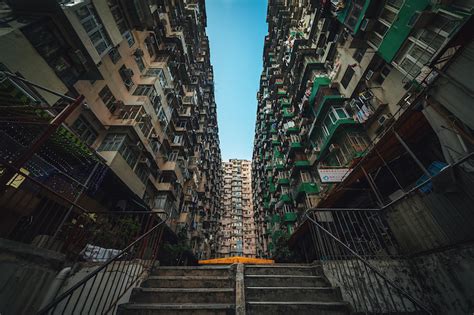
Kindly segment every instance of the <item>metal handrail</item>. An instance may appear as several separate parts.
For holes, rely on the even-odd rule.
[[[349,252],[351,256],[352,256],[363,264],[366,270],[368,269],[376,275],[380,277],[384,283],[389,284],[392,288],[398,292],[405,298],[409,300],[414,306],[427,313],[427,314],[431,314],[431,311],[415,298],[410,295],[409,293],[398,286],[392,281],[389,279],[374,266],[370,263],[363,257],[356,252],[343,242],[341,240],[311,217],[309,214],[315,211],[328,211],[331,209],[322,209],[312,208],[314,209],[309,209],[305,212],[304,216],[316,226],[319,230],[323,232],[339,245]],[[343,255],[339,257],[343,260],[348,260],[351,258],[347,255]],[[370,209],[373,211],[379,211],[379,209]],[[335,209],[338,210],[348,210],[346,209]],[[353,209],[356,210],[366,210],[364,209]],[[394,306],[393,297],[391,297]],[[404,305],[405,311],[407,307]],[[369,281],[372,281],[369,276]],[[390,289],[388,289],[388,290],[390,294]],[[366,311],[370,311],[367,308]]]
[[[169,216],[168,212],[162,211],[156,211],[150,213],[159,214],[165,214],[166,218],[157,224],[123,249],[115,256],[104,263],[98,268],[74,285],[40,310],[39,309],[38,314],[47,314],[51,311],[54,312],[55,308],[63,301],[69,296],[67,303],[69,302],[72,296],[79,288],[83,287],[81,290],[81,295],[87,282],[93,278],[97,278],[98,274],[112,264],[127,254],[127,252],[131,249],[137,244],[143,240],[148,236],[154,232],[164,223],[168,220]],[[139,278],[138,276],[137,279],[133,280],[130,284],[128,288],[126,288],[122,295],[119,296],[114,303],[118,302],[120,298]],[[152,261],[150,265],[152,267],[157,254],[156,252],[153,254]],[[103,313],[107,313],[114,304],[113,304]],[[93,284],[90,289],[91,291],[93,288]],[[109,300],[107,296],[106,301]],[[111,281],[114,282],[115,278]],[[106,281],[110,280],[110,278]]]

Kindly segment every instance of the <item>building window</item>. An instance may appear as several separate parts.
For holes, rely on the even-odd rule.
[[[360,63],[363,58],[364,54],[365,55],[367,48],[366,46],[358,48],[357,48],[353,56],[354,60],[355,60]]]
[[[179,155],[179,151],[177,150],[173,150],[168,156],[168,161],[177,161]]]
[[[102,142],[101,146],[99,147],[99,151],[118,151],[122,145],[125,141],[126,135],[124,134],[120,134],[110,133],[112,134],[108,134]]]
[[[166,77],[162,68],[149,68],[146,73],[146,76],[157,77],[158,77],[160,84],[162,88],[166,88],[168,85],[168,83]]]
[[[155,93],[156,95],[156,93],[155,89],[153,85],[138,85],[134,92],[133,91],[133,95],[142,95],[149,96]]]
[[[121,34],[125,39],[125,34],[129,29],[129,28],[124,17],[124,15],[120,6],[118,2],[118,0],[107,0],[110,9],[113,17]]]
[[[138,178],[144,183],[146,183],[149,175],[150,174],[150,170],[148,168],[145,163],[139,163],[135,169],[135,171],[134,171]]]
[[[81,116],[73,123],[72,128],[86,144],[90,145],[94,144],[93,143],[97,138],[98,134],[91,124],[82,116]]]
[[[133,87],[134,84],[132,78],[134,74],[132,70],[123,65],[119,70],[119,73],[126,88],[129,90]]]
[[[158,94],[155,94],[150,97],[151,102],[156,114],[158,115],[162,107],[162,103],[161,98]]]
[[[144,63],[142,57],[138,56],[134,56],[135,61],[141,73],[142,72],[143,72],[146,68]]]
[[[109,110],[112,113],[114,113],[116,109],[116,100],[112,93],[108,87],[107,84],[99,93],[99,95],[101,99],[105,105]]]
[[[123,36],[127,40],[129,47],[131,47],[135,44],[135,40],[132,33],[130,32],[132,31],[128,31],[126,32],[125,32]]]
[[[76,13],[82,25],[101,58],[111,47],[110,40],[102,23],[100,20],[94,7],[92,4],[87,4],[78,9]]]
[[[165,129],[168,124],[168,120],[163,108],[164,107],[161,107],[159,112],[158,114],[158,118],[163,125],[165,126],[163,126]]]
[[[355,72],[353,68],[349,66],[348,66],[340,82],[343,87],[346,88],[351,80]]]
[[[109,52],[109,56],[112,62],[115,64],[121,59],[121,56],[117,48],[115,47],[113,47]]]

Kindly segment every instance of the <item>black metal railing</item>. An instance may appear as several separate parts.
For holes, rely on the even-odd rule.
[[[60,294],[39,311],[40,314],[101,314],[113,311],[120,300],[126,303],[127,295],[153,266],[157,256],[168,214],[164,212],[150,211],[91,211],[81,206],[83,193],[87,188],[77,194],[72,201],[70,195],[53,190],[54,185],[42,182],[28,174],[26,170],[16,169],[7,163],[1,163],[0,169],[11,169],[14,174],[0,193],[0,219],[1,228],[0,237],[62,254],[65,266],[71,266],[72,272],[65,282]]]
[[[117,305],[122,302],[126,302],[131,291],[144,277],[151,269],[154,265],[160,244],[163,231],[163,225],[164,221],[160,221],[152,226],[143,234],[124,248],[116,252],[110,253],[111,257],[109,259],[86,276],[71,286],[64,292],[38,312],[40,314],[98,314],[115,313]],[[93,252],[92,257],[97,257]]]
[[[339,286],[343,294],[343,298],[351,303],[355,312],[371,313],[376,314],[403,312],[418,312],[424,314],[430,314],[429,310],[408,292],[400,287],[380,270],[381,266],[376,266],[385,259],[389,261],[397,255],[397,245],[387,226],[378,210],[313,209],[306,212],[306,216],[309,221],[311,235],[317,256],[323,267],[325,274],[333,284]]]

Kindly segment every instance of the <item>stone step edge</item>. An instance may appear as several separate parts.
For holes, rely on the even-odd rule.
[[[231,265],[221,266],[222,265],[216,266],[211,266],[207,265],[205,266],[158,266],[153,269],[158,270],[226,270],[231,269]]]
[[[323,290],[332,291],[337,289],[337,287],[325,287],[321,286],[307,287],[297,286],[294,286],[290,287],[246,287],[246,289],[255,290]]]
[[[300,279],[302,278],[321,279],[326,279],[322,276],[316,276],[298,275],[265,275],[257,274],[259,275],[251,274],[246,274],[245,277],[252,278],[296,278]]]
[[[280,305],[278,306],[287,305],[298,305],[319,306],[342,306],[349,307],[350,303],[342,301],[326,302],[303,301],[289,301],[291,302],[285,301],[247,301],[246,304],[251,305]]]
[[[180,293],[191,292],[202,292],[206,293],[223,292],[234,292],[234,288],[150,288],[138,287],[133,289],[134,291],[149,292],[175,292]]]
[[[192,280],[230,280],[233,278],[229,276],[150,276],[145,279],[146,280]]]
[[[125,303],[119,305],[119,308],[132,309],[165,309],[174,310],[185,309],[183,310],[190,309],[211,309],[215,310],[224,309],[234,309],[236,304],[229,304],[193,303],[168,304],[164,303]]]

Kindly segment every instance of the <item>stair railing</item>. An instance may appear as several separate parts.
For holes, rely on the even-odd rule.
[[[51,301],[44,301],[38,314],[104,314],[114,311],[118,303],[127,301],[130,292],[153,266],[155,262],[168,216],[167,212],[147,210],[118,211],[90,211],[77,202],[79,198],[73,200],[63,189],[73,189],[62,181],[55,185],[48,185],[31,176],[26,170],[14,168],[0,159],[0,168],[11,168],[15,174],[0,194],[0,209],[9,215],[4,218],[8,224],[8,229],[0,230],[0,237],[13,242],[23,243],[35,250],[54,251],[63,257],[66,266],[71,266],[70,275],[63,284],[63,288],[58,288],[60,294]],[[145,208],[137,203],[140,209]],[[52,292],[54,296],[59,292]]]
[[[384,221],[376,209],[310,209],[304,214],[310,223],[310,231],[316,253],[323,267],[325,274],[333,284],[339,286],[343,294],[343,298],[352,304],[355,312],[377,314],[407,312],[415,312],[419,314],[431,314],[430,310],[408,292],[402,288],[381,271],[385,264],[396,262],[397,245]]]
[[[142,234],[122,250],[111,250],[91,245],[87,248],[84,255],[89,261],[98,262],[109,256],[99,267],[89,267],[84,263],[82,270],[70,278],[71,286],[40,310],[37,314],[100,314],[115,313],[118,304],[127,302],[132,289],[138,284],[151,269],[155,263],[161,240],[166,220],[161,220],[156,212],[152,212],[148,223]],[[165,211],[158,214],[169,216]],[[84,278],[80,278],[81,274],[85,274]]]

